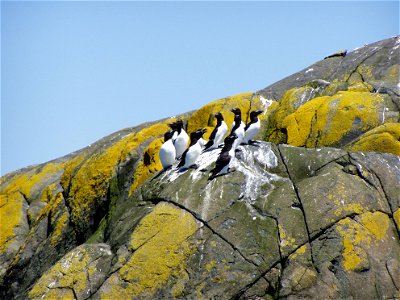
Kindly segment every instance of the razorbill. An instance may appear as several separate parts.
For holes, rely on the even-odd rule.
[[[170,128],[174,130],[176,133],[173,138],[173,143],[175,147],[176,151],[176,159],[179,159],[182,155],[188,145],[189,137],[185,130],[183,128],[183,121],[181,120],[176,121],[176,122],[169,124]]]
[[[347,50],[342,50],[340,51],[335,53],[327,56],[323,58],[326,59],[334,57],[345,57],[347,54]]]
[[[232,127],[230,135],[231,135],[234,133],[235,133],[237,137],[234,141],[232,148],[235,149],[240,145],[243,140],[245,131],[244,132],[245,125],[242,121],[241,116],[241,111],[239,108],[235,108],[231,110],[235,115],[233,125],[232,123]]]
[[[225,122],[221,113],[217,113],[213,116],[215,116],[217,120],[217,123],[209,138],[209,140],[205,145],[203,152],[209,150],[211,150],[217,148],[219,144],[223,141],[228,131],[228,128]]]
[[[172,166],[175,161],[176,156],[176,152],[175,148],[173,144],[172,138],[174,134],[173,130],[169,131],[164,134],[164,142],[161,147],[159,153],[159,157],[164,170]]]
[[[237,139],[237,135],[234,133],[226,137],[224,141],[224,145],[216,161],[216,165],[215,168],[210,171],[210,174],[208,180],[211,180],[218,176],[223,175],[229,172],[229,165],[231,161],[235,156],[235,149],[233,148],[233,144],[236,139]]]
[[[206,131],[206,129],[202,129],[191,133],[190,136],[190,144],[188,148],[183,152],[181,159],[177,167],[178,168],[183,170],[196,165],[195,164],[202,151],[202,148],[199,140],[203,137],[202,136]]]
[[[243,139],[242,144],[249,144],[253,142],[252,140],[254,137],[258,132],[260,128],[260,120],[258,119],[258,115],[259,115],[264,111],[260,110],[255,110],[250,113],[250,121],[245,127],[245,134]]]

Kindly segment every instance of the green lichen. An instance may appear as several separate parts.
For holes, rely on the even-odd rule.
[[[169,204],[161,203],[155,207],[153,211],[143,219],[132,234],[129,246],[130,250],[133,251],[133,255],[115,275],[110,277],[108,281],[111,287],[102,292],[102,299],[126,299],[134,297],[152,297],[157,289],[165,287],[173,278],[182,285],[184,281],[180,281],[177,279],[186,277],[185,265],[194,250],[194,244],[187,239],[193,235],[199,226],[192,215]],[[178,294],[182,292],[183,287],[176,286],[173,293]]]

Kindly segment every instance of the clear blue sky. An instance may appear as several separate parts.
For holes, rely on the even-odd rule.
[[[346,2],[94,2],[31,2],[1,1],[1,174],[29,165],[46,162],[79,149],[117,130],[196,109],[210,101],[234,94],[261,89],[341,49],[351,49],[399,34],[399,2]]]

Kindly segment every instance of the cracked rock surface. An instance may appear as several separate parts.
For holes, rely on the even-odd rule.
[[[198,168],[179,173],[174,168],[163,172],[158,157],[163,134],[175,117],[121,130],[69,155],[41,165],[32,166],[4,175],[0,183],[0,299],[7,299],[279,299],[395,299],[400,297],[400,192],[399,54],[400,38],[395,37],[349,51],[345,57],[333,57],[323,60],[256,93],[245,93],[210,102],[198,110],[181,115],[188,132],[201,128],[212,129],[215,125],[214,112],[222,112],[229,125],[232,121],[231,107],[241,107],[243,120],[247,120],[250,111],[257,109],[266,110],[261,117],[261,129],[255,145],[240,146],[232,165],[232,172],[209,181],[208,176],[218,156],[219,149],[203,153],[198,162]]]

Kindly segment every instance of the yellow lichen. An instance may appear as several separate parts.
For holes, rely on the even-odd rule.
[[[365,210],[363,206],[361,204],[357,203],[352,203],[348,204],[340,203],[342,202],[338,200],[340,199],[335,198],[335,204],[339,207],[335,210],[334,214],[339,217],[342,213],[347,212],[360,214],[364,212],[365,212]]]
[[[281,224],[278,225],[279,229],[280,243],[281,247],[288,247],[288,248],[293,246],[296,241],[293,237],[289,236],[288,234]]]
[[[0,224],[1,222],[0,231],[0,253],[4,252],[12,241],[15,236],[15,231],[18,225],[22,222],[22,218],[24,217],[23,207],[24,199],[20,193],[14,192],[6,195],[0,195]]]
[[[0,207],[0,220],[1,224],[0,229],[0,252],[4,252],[13,239],[16,230],[26,216],[23,210],[24,197],[28,201],[32,201],[38,196],[42,198],[44,197],[39,194],[46,194],[51,192],[49,191],[45,192],[47,180],[55,174],[63,172],[63,163],[48,163],[42,166],[39,166],[17,175],[7,181],[1,180],[0,202],[3,204]]]
[[[87,155],[85,152],[83,152],[73,157],[65,163],[64,172],[61,178],[60,183],[65,191],[66,190],[67,190],[70,184],[74,174],[77,170],[77,169],[83,162]]]
[[[353,143],[346,147],[347,150],[354,151],[362,151],[366,152],[370,151],[377,152],[382,152],[391,153],[396,155],[400,155],[400,123],[385,123],[367,132],[361,136]]]
[[[53,290],[49,290],[44,297],[32,297],[32,299],[40,299],[59,300],[68,300],[75,299],[73,292],[71,289],[51,289]]]
[[[368,256],[366,250],[373,244],[377,244],[379,240],[383,239],[386,235],[389,225],[389,219],[387,215],[381,212],[368,212],[363,214],[359,218],[359,222],[354,221],[349,218],[344,219],[339,222],[336,229],[343,238],[343,266],[346,271],[355,270],[362,270],[368,263]]]
[[[15,192],[19,192],[23,194],[28,200],[32,200],[33,192],[37,190],[40,184],[44,182],[50,176],[62,170],[64,163],[48,163],[44,165],[33,169],[23,173],[13,178],[8,182],[4,183],[4,185],[1,189],[1,194],[7,194]]]
[[[38,280],[29,293],[29,298],[38,299],[38,298],[45,299],[51,299],[59,293],[54,293],[55,290],[62,295],[62,291],[65,289],[71,290],[72,289],[77,293],[87,294],[86,291],[90,292],[91,287],[91,283],[89,280],[89,276],[97,272],[96,263],[96,257],[93,257],[93,248],[85,246],[74,250],[68,253],[50,269]],[[97,250],[102,252],[104,256],[111,256],[111,251]]]
[[[132,133],[123,138],[109,147],[98,153],[94,154],[81,165],[78,171],[72,179],[70,193],[70,202],[72,213],[72,221],[76,224],[82,224],[82,228],[89,221],[90,215],[97,201],[106,195],[108,185],[110,180],[115,174],[115,168],[117,164],[125,160],[130,152],[134,150],[145,141],[161,135],[168,130],[167,121],[155,124],[145,128],[136,133]]]
[[[277,128],[282,128],[282,123],[286,116],[290,115],[294,112],[301,106],[302,106],[307,99],[305,97],[307,93],[313,89],[310,87],[302,87],[298,88],[294,88],[286,91],[283,95],[279,103],[279,108],[278,108],[275,116]]]
[[[138,163],[137,167],[133,176],[133,182],[131,186],[129,192],[129,196],[153,174],[162,169],[162,166],[158,156],[160,147],[162,146],[163,140],[163,134],[170,129],[167,124],[173,122],[177,119],[171,118],[166,121],[156,124],[147,128],[145,128],[138,133],[135,140],[136,145],[143,143],[146,140],[152,138],[157,138],[148,145],[143,154],[143,159]]]
[[[156,172],[161,170],[162,166],[159,157],[159,152],[161,147],[163,143],[163,138],[158,138],[149,144],[149,145],[144,151],[144,159],[139,162],[134,174],[133,182],[130,188],[129,195],[131,195],[133,191],[135,191],[139,186],[143,184],[146,179]]]
[[[63,232],[67,227],[69,223],[69,213],[65,211],[60,217],[57,221],[57,222],[53,231],[50,237],[50,242],[52,246],[56,246],[62,239],[63,236],[62,235]]]
[[[216,262],[217,261],[214,260],[210,261],[210,262],[206,264],[205,268],[208,272],[212,272],[210,271],[215,267],[216,263]]]
[[[398,209],[394,212],[393,217],[394,218],[397,228],[397,230],[400,231],[400,209]]]
[[[375,94],[362,92],[347,92],[343,91],[332,96],[324,96],[315,98],[303,105],[297,110],[285,118],[282,125],[287,129],[288,135],[288,143],[295,146],[305,146],[309,147],[322,146],[330,146],[335,145],[341,141],[345,136],[353,131],[364,132],[378,126],[380,122],[378,112],[378,107],[382,105],[383,99],[379,94]]]
[[[252,93],[243,93],[211,102],[207,104],[198,110],[194,112],[188,120],[188,127],[187,125],[188,132],[191,132],[201,128],[210,128],[209,133],[216,124],[215,117],[212,116],[217,112],[221,112],[227,125],[228,125],[229,129],[233,121],[234,115],[230,110],[236,107],[240,108],[242,113],[242,120],[245,122],[247,119],[249,113],[251,100],[253,95]],[[207,138],[207,135],[204,136]]]
[[[185,269],[184,270],[187,261],[194,250],[194,244],[188,241],[188,238],[195,233],[198,228],[198,224],[192,215],[169,204],[162,203],[157,205],[151,213],[141,220],[138,226],[132,234],[129,248],[134,251],[132,256],[118,272],[117,276],[112,276],[109,280],[113,289],[102,292],[102,298],[107,299],[111,298],[124,299],[134,297],[151,297],[155,291],[159,288],[165,287],[169,280],[173,278],[178,279],[187,276]],[[174,292],[177,293],[183,290],[183,286]],[[123,282],[118,281],[117,278],[121,278]]]
[[[294,253],[290,254],[289,259],[289,260],[293,260],[299,256],[301,256],[301,255],[306,253],[306,251],[309,247],[308,248],[308,244],[304,244],[304,245],[297,249]]]

